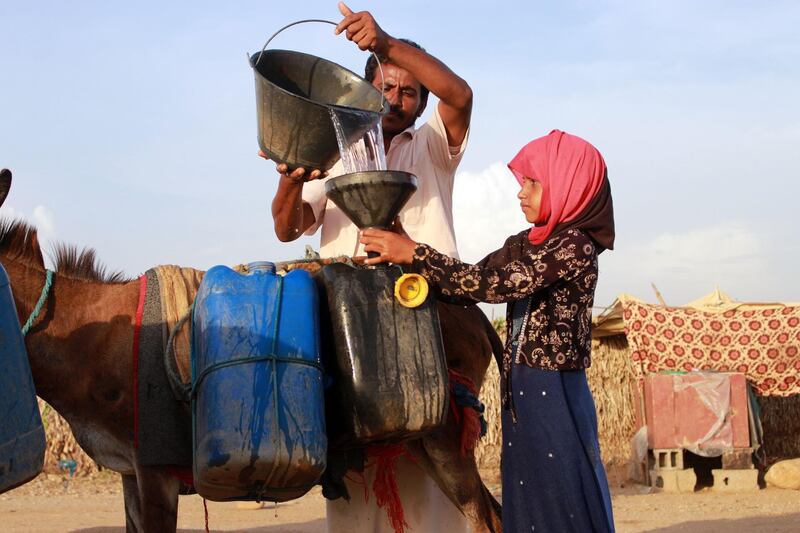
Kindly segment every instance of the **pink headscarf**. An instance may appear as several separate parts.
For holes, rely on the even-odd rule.
[[[554,129],[546,136],[533,140],[521,149],[508,166],[521,185],[526,177],[539,181],[543,189],[539,218],[529,234],[530,241],[534,244],[540,244],[549,238],[557,228],[577,227],[585,230],[604,248],[612,249],[614,237],[613,210],[604,159],[596,148],[581,138]]]

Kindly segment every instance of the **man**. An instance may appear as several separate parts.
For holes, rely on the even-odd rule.
[[[413,239],[423,241],[450,255],[457,255],[452,218],[452,194],[455,171],[465,149],[471,112],[472,94],[468,85],[445,65],[414,45],[391,37],[382,30],[369,12],[353,13],[341,2],[340,10],[345,17],[336,28],[337,33],[343,32],[363,50],[373,50],[381,59],[385,80],[384,95],[391,110],[382,119],[388,169],[408,171],[418,177],[418,189],[400,214],[401,225]],[[324,193],[324,181],[319,170],[299,168],[287,175],[285,165],[279,165],[280,181],[272,206],[276,234],[280,240],[286,242],[294,240],[304,233],[310,235],[322,228],[320,253],[324,257],[340,255],[354,255],[358,241],[358,230],[332,202],[328,202]],[[426,109],[429,90],[440,99],[430,119],[418,129],[414,128],[415,121]],[[382,80],[373,57],[368,63],[366,77],[380,90]],[[334,176],[342,173],[341,163],[337,163],[329,173]]]
[[[455,172],[466,148],[472,105],[472,93],[469,85],[441,62],[412,42],[394,38],[383,31],[369,12],[354,13],[343,3],[339,3],[340,12],[344,17],[335,30],[336,34],[343,33],[362,50],[372,51],[381,58],[382,80],[374,56],[368,61],[365,76],[379,90],[382,86],[390,111],[381,119],[388,169],[408,171],[418,178],[418,188],[399,215],[402,226],[412,239],[426,243],[451,256],[458,257],[452,217],[452,193]],[[285,165],[277,165],[281,176],[272,207],[276,235],[283,242],[295,240],[302,234],[312,235],[321,227],[320,253],[323,257],[363,255],[357,228],[324,194],[324,174],[317,169],[297,168],[289,174]],[[412,461],[401,458],[397,464],[397,479],[406,520],[411,531],[467,531],[467,521],[432,480]],[[347,480],[351,499],[327,501],[328,531],[358,531],[393,532],[384,510],[376,507],[374,494],[365,502],[364,488]],[[426,108],[429,91],[439,99],[430,119],[418,129],[414,124]],[[330,171],[331,177],[343,173],[340,161]],[[366,469],[365,478],[370,487],[374,474],[374,469]]]

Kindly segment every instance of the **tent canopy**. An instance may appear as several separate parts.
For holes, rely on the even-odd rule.
[[[736,302],[718,288],[710,294],[681,307],[648,304],[632,296],[623,294],[607,309],[594,319],[593,338],[600,343],[604,337],[625,335],[636,374],[643,375],[656,372],[707,370],[745,373],[762,394],[784,396],[800,393],[800,304],[776,303],[748,303]]]

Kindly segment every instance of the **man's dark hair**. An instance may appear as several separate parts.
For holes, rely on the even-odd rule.
[[[370,54],[365,67],[365,79],[371,83],[372,83],[378,73],[378,63],[375,54]],[[420,83],[421,90],[420,95],[420,105],[423,106],[426,104],[429,93],[429,89]],[[420,50],[425,52],[425,49],[415,42],[409,39],[401,38],[400,41]],[[382,57],[381,63],[388,63]]]

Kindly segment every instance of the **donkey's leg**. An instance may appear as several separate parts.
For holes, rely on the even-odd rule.
[[[167,533],[176,531],[178,498],[180,483],[178,479],[168,473],[163,468],[137,466],[136,480],[138,487],[138,498],[140,503],[142,531],[147,533],[154,532],[162,532]],[[126,499],[126,513],[127,511],[127,497]]]
[[[437,483],[442,490],[461,510],[467,518],[474,533],[502,533],[502,518],[501,507],[485,486],[480,476],[473,453],[462,454],[460,448],[460,428],[450,415],[446,426],[426,436],[420,440],[409,442],[406,446],[414,456],[417,462]]]
[[[421,454],[427,456],[434,471],[431,475],[443,490],[468,518],[475,532],[502,532],[502,516],[501,507],[482,482],[473,453],[469,452],[463,456],[461,452],[461,429],[449,411],[445,426],[420,440]],[[478,308],[449,305],[440,303],[438,307],[448,366],[469,378],[480,389],[487,368],[493,356],[502,354],[502,345],[490,322]]]
[[[138,485],[134,474],[121,474],[122,479],[124,500],[126,521],[126,533],[140,533],[144,531],[143,527],[141,510]]]

